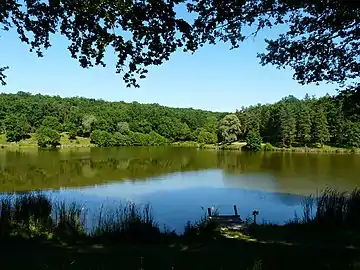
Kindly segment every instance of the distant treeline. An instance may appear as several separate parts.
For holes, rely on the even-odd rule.
[[[31,133],[35,133],[40,146],[59,144],[60,132],[67,132],[70,138],[75,140],[77,136],[91,138],[92,142],[101,146],[122,145],[161,145],[169,142],[180,141],[201,141],[205,143],[217,143],[216,130],[218,121],[227,114],[187,108],[171,108],[155,104],[146,104],[118,102],[114,102],[76,97],[70,98],[63,98],[56,96],[34,95],[20,91],[16,94],[0,94],[0,116],[1,132],[6,134],[7,141],[16,142],[26,138]]]
[[[282,147],[299,146],[303,146],[311,144],[329,144],[341,147],[360,147],[360,115],[356,113],[357,109],[351,106],[348,101],[348,97],[344,96],[331,96],[327,95],[318,99],[317,98],[306,95],[304,99],[300,100],[292,96],[289,96],[274,104],[268,105],[259,105],[243,108],[236,112],[241,124],[243,134],[247,134],[250,131],[260,134],[264,141],[275,143]]]
[[[360,125],[359,116],[346,107],[345,97],[335,96],[326,96],[319,99],[307,96],[301,100],[291,96],[285,98],[275,104],[251,106],[240,110],[233,114],[207,111],[188,108],[171,108],[155,104],[146,104],[118,102],[114,102],[76,97],[70,98],[63,98],[56,96],[33,95],[24,91],[16,94],[0,94],[0,122],[1,132],[6,134],[7,142],[17,142],[27,137],[31,133],[35,133],[39,146],[55,146],[59,144],[61,133],[66,132],[71,140],[76,140],[77,136],[90,138],[92,143],[102,146],[151,145],[164,145],[172,142],[187,141],[195,141],[202,144],[229,143],[240,140],[247,140],[254,150],[258,148],[261,141],[269,142],[284,147],[319,144],[331,144],[343,147],[360,147]]]

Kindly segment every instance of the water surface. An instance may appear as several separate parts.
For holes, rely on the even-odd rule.
[[[260,219],[272,222],[281,223],[294,217],[295,212],[301,215],[301,206],[304,196],[315,193],[327,187],[349,190],[359,185],[358,175],[360,162],[360,155],[305,153],[252,153],[237,151],[221,151],[186,148],[161,148],[126,147],[122,148],[99,148],[59,151],[0,151],[0,193],[18,193],[41,190],[55,198],[70,200],[76,200],[92,209],[97,209],[104,203],[111,207],[116,201],[131,200],[140,203],[151,203],[158,221],[178,230],[182,229],[187,220],[196,220],[203,213],[203,209],[214,206],[220,209],[221,213],[231,213],[233,204],[237,204],[240,214],[244,217],[249,217],[253,209],[260,210]]]

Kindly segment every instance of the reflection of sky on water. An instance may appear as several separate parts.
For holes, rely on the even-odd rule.
[[[131,200],[140,203],[151,203],[156,217],[159,222],[180,231],[188,220],[194,221],[199,219],[203,213],[202,207],[205,209],[212,206],[219,207],[220,213],[231,214],[233,204],[237,205],[239,213],[244,218],[251,216],[252,210],[256,209],[260,211],[259,220],[264,220],[276,223],[282,223],[294,217],[295,212],[301,214],[301,208],[302,196],[276,193],[276,179],[267,174],[252,174],[234,176],[226,174],[219,170],[209,170],[198,172],[177,173],[151,179],[145,182],[136,182],[128,181],[99,186],[76,189],[64,189],[54,192],[47,192],[53,197],[69,200],[76,200],[85,204],[91,209],[98,209],[104,202],[109,207],[114,206],[114,201]]]

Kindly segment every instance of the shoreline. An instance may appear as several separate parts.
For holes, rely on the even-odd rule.
[[[104,148],[107,148],[105,147],[98,146],[90,142],[90,138],[78,137],[74,140],[70,140],[67,134],[63,133],[61,135],[60,144],[55,148],[48,147],[42,148],[38,146],[35,134],[30,134],[30,137],[19,142],[7,142],[4,134],[0,135],[0,150],[15,150],[38,149],[58,149],[60,150],[65,149],[69,150],[74,149]],[[260,152],[278,152],[311,153],[328,153],[351,154],[360,154],[360,148],[342,148],[325,145],[321,148],[311,147],[300,147],[282,148],[262,143]],[[181,142],[177,142],[169,143],[161,147],[197,148],[200,149],[206,149],[219,151],[227,150],[250,151],[246,149],[245,150],[246,142],[236,142],[229,144],[204,144],[193,141],[185,141]],[[144,146],[122,146],[125,147],[154,147],[152,146],[142,145]]]
[[[324,146],[323,148],[305,147],[300,147],[282,148],[273,146],[271,150],[265,150],[264,148],[265,144],[262,144],[262,148],[260,152],[276,152],[299,153],[326,153],[349,154],[360,154],[360,149],[338,148],[339,147]],[[69,144],[62,144],[55,148],[48,147],[44,148],[39,147],[36,143],[0,143],[0,150],[12,150],[41,149],[56,149],[60,150],[65,149],[76,149],[99,148],[109,148],[107,147],[101,147],[94,144],[89,143],[83,144],[75,144],[77,143]],[[228,145],[224,145],[202,144],[195,142],[175,142],[161,147],[187,148],[191,148],[206,149],[220,151],[228,150],[249,151],[246,150],[241,149],[246,146],[246,142],[239,142],[232,144]],[[122,146],[125,147],[154,147],[153,146],[142,146]]]

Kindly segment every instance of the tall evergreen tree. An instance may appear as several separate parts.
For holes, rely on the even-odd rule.
[[[316,143],[320,143],[321,147],[322,146],[327,142],[330,140],[330,136],[328,128],[328,124],[326,114],[323,108],[320,104],[320,106],[318,106],[314,116],[313,119],[313,141]]]
[[[310,141],[311,139],[311,115],[310,110],[306,103],[301,103],[300,106],[297,117],[297,140],[301,143],[306,146]]]
[[[284,147],[291,147],[295,140],[296,128],[296,122],[294,114],[291,109],[287,104],[282,104],[279,111],[279,120],[280,138],[281,142]]]

